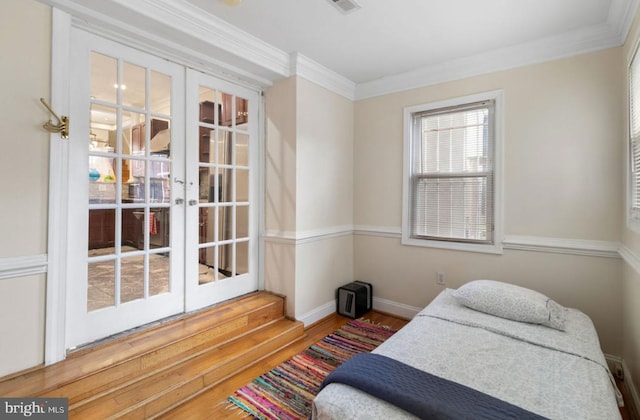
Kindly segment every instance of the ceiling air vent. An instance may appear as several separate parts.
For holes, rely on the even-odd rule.
[[[354,0],[327,0],[332,4],[339,10],[343,13],[346,14],[350,13],[360,8],[361,6]]]

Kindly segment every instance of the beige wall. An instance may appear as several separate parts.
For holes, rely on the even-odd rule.
[[[265,288],[287,295],[287,310],[289,315],[300,318],[333,300],[336,287],[353,280],[353,241],[350,231],[353,221],[353,102],[303,78],[293,77],[278,82],[266,91],[267,144],[266,169],[266,218]]]
[[[372,282],[377,297],[412,306],[423,307],[442,289],[435,285],[435,271],[444,271],[449,288],[478,277],[493,278],[535,288],[570,306],[580,308],[594,318],[605,352],[623,356],[637,385],[640,381],[640,329],[637,303],[640,299],[640,274],[619,259],[509,250],[501,256],[401,246],[397,237],[344,234],[349,225],[400,228],[401,217],[402,157],[402,108],[407,106],[501,88],[505,95],[505,234],[591,240],[618,241],[621,235],[626,246],[640,256],[640,235],[620,227],[623,213],[622,164],[626,145],[625,128],[624,62],[631,42],[623,47],[370,99],[352,102],[296,76],[276,83],[267,93],[265,276],[267,289],[288,295],[287,313],[300,317],[331,301],[336,287],[355,278]],[[4,57],[11,57],[1,82],[4,100],[0,104],[3,133],[0,165],[2,176],[0,216],[0,258],[35,256],[47,253],[48,136],[39,125],[49,117],[37,100],[50,93],[50,8],[34,0],[4,0],[2,7],[0,46]],[[45,275],[0,279],[0,375],[43,363]]]
[[[640,384],[640,274],[637,270],[640,265],[640,233],[634,232],[626,226],[626,212],[624,207],[620,215],[622,223],[622,241],[628,255],[635,260],[635,264],[624,264],[622,289],[623,297],[622,303],[623,319],[623,327],[622,331],[623,345],[622,357],[632,377],[632,381],[637,390]],[[636,46],[640,40],[640,11],[636,16],[629,36],[624,46],[624,55],[620,65],[626,77],[627,67]],[[619,141],[627,151],[628,140],[626,128],[629,120],[625,118],[622,124],[623,131]],[[626,165],[622,165],[621,176],[625,182],[628,178]],[[627,94],[621,96],[621,102],[626,108],[627,102]],[[626,162],[629,155],[625,155]],[[622,115],[627,116],[626,112]]]
[[[30,368],[44,363],[44,330],[45,308],[45,284],[44,275],[25,276],[14,279],[0,280],[0,340],[0,377],[11,373]]]
[[[48,155],[48,135],[39,125],[50,117],[39,101],[40,96],[49,99],[50,87],[50,8],[31,0],[9,0],[2,3],[2,13],[0,19],[0,43],[3,59],[3,76],[0,80],[2,95],[0,106],[2,126],[0,165],[4,182],[0,183],[0,195],[2,202],[0,209],[0,230],[5,238],[10,235],[12,241],[0,240],[0,255],[5,258],[46,253],[47,243]]]
[[[622,48],[614,48],[598,52],[359,101],[355,109],[355,151],[354,224],[367,227],[400,229],[402,202],[403,107],[498,89],[504,91],[504,231],[506,236],[513,235],[603,241],[618,241],[622,194],[619,166],[623,160],[623,148],[618,139],[622,136],[623,92],[623,75],[618,64],[622,59]],[[445,272],[448,287],[456,287],[475,278],[491,278],[506,281],[540,290],[563,304],[581,309],[592,317],[600,335],[604,351],[616,355],[622,352],[621,330],[622,314],[619,308],[622,290],[620,259],[524,251],[506,250],[502,256],[402,246],[398,237],[359,235],[355,241],[355,277],[373,283],[376,297],[419,307],[428,303],[441,289],[435,285],[436,271]]]
[[[401,245],[400,239],[357,235],[355,239],[354,271],[356,278],[372,282],[376,297],[420,308],[426,306],[444,287],[435,284],[436,271],[446,273],[446,287],[456,288],[473,279],[490,279],[503,281],[535,289],[553,298],[563,305],[580,309],[591,317],[598,332],[604,353],[619,356],[622,351],[621,329],[622,311],[620,305],[622,285],[620,260],[614,259],[550,253],[508,250],[501,256],[469,252],[429,249]]]
[[[266,101],[265,105],[266,119],[266,140],[265,175],[266,179],[265,230],[277,232],[293,232],[296,228],[296,146],[296,78],[287,78],[276,83],[266,91]]]
[[[618,181],[622,150],[616,139],[621,130],[623,76],[618,65],[621,59],[621,49],[615,48],[596,53],[514,69],[360,101],[356,103],[355,152],[355,223],[359,225],[399,227],[401,223],[402,155],[403,140],[402,111],[404,107],[498,89],[504,90],[505,221],[504,226],[505,235],[527,235],[579,239],[618,240],[622,190]]]
[[[2,237],[0,241],[0,258],[33,257],[47,253],[48,181],[48,135],[40,125],[50,117],[39,101],[40,96],[49,99],[50,87],[50,47],[51,15],[50,8],[34,1],[16,0],[7,0],[2,2],[2,12],[0,16],[0,52],[3,58],[3,69],[0,85],[2,96],[0,103],[0,125],[2,129],[0,161],[0,173],[3,181],[0,185],[0,230]],[[44,363],[44,312],[45,278],[42,274],[0,280],[0,376]]]
[[[268,234],[265,243],[264,268],[265,289],[290,297],[286,301],[286,310],[288,315],[293,316],[295,309],[295,274],[296,250],[289,240],[282,239],[296,230],[296,78],[288,78],[276,83],[266,91],[265,111],[266,115],[265,200],[265,230]]]
[[[353,224],[353,102],[299,77],[297,97],[297,199],[297,230],[306,231],[336,226],[349,225]]]
[[[335,291],[338,287],[354,280],[353,273],[353,255],[354,243],[352,235],[347,235],[331,238],[327,238],[299,244],[297,248],[296,281],[296,307],[295,316],[299,319],[304,319],[308,317],[309,313],[330,302],[329,311],[333,312],[336,308],[333,302],[335,298]]]
[[[297,245],[296,284],[296,301],[295,316],[299,317],[334,299],[336,288],[353,280],[353,236],[326,237],[327,233],[345,226],[349,232],[353,223],[353,102],[302,78],[298,78],[297,107],[297,183],[297,231],[307,237],[311,236],[314,240]]]

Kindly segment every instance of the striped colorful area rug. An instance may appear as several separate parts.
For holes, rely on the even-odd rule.
[[[332,371],[355,354],[365,352],[370,352],[396,332],[390,328],[376,325],[364,319],[351,321],[302,352],[238,390],[227,399],[239,410],[243,410],[246,414],[259,419],[306,419],[310,417],[312,400],[318,392],[323,379]]]

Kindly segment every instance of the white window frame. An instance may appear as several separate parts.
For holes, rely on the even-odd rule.
[[[406,245],[486,253],[503,254],[503,131],[503,90],[496,90],[487,92],[433,102],[404,108],[404,149],[402,233],[402,244]],[[411,224],[412,198],[411,177],[413,154],[413,126],[413,114],[444,108],[453,107],[489,100],[494,100],[493,154],[494,168],[494,230],[492,243],[469,243],[450,240],[441,240],[411,238]]]
[[[638,53],[640,46],[640,42],[636,42],[628,61],[627,72],[627,77],[628,89],[627,87],[628,130],[627,134],[628,138],[628,158],[626,161],[626,171],[627,175],[626,190],[626,211],[627,227],[637,233],[640,233],[640,208],[634,208],[634,192],[639,186],[635,186],[640,180],[640,174],[636,175],[634,172],[634,160],[633,145],[634,139],[632,115],[632,106],[633,88],[632,79],[633,75],[632,70],[636,59],[638,59]],[[640,142],[640,134],[636,136],[635,141]],[[637,83],[637,89],[640,90],[640,83]],[[640,99],[640,91],[636,94]],[[640,79],[640,73],[636,76]],[[640,100],[637,105],[640,107]]]

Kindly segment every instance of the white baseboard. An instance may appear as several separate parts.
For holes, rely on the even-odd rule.
[[[374,297],[373,300],[373,309],[382,312],[402,318],[407,319],[412,319],[422,308],[415,307],[388,300]],[[332,300],[304,314],[294,317],[299,321],[303,322],[305,327],[319,321],[332,314],[336,311],[336,301]]]
[[[636,412],[640,407],[640,399],[633,382],[632,376],[625,362],[621,357],[608,354],[604,355],[610,370],[614,376],[618,376],[616,370],[622,370],[623,382],[629,393],[632,401],[625,401],[626,405],[629,410],[632,419],[636,419],[640,418],[640,413]]]
[[[408,305],[385,299],[373,297],[373,308],[376,310],[393,315],[406,319],[411,319],[419,312],[424,308],[415,307]]]
[[[611,372],[615,377],[616,375],[616,368],[618,367],[622,368],[623,361],[621,357],[608,354],[604,354],[607,364]]]
[[[299,316],[295,316],[296,320],[303,322],[305,327],[321,320],[332,314],[336,311],[336,300],[331,300],[333,301],[328,302],[321,306],[314,309],[313,310]]]
[[[635,413],[630,413],[632,417],[630,418],[635,419],[640,418],[640,398],[632,379],[632,376],[624,360],[621,361],[624,376],[624,380],[631,396],[633,407],[635,409]]]

